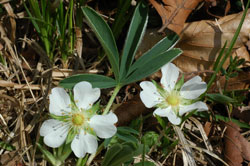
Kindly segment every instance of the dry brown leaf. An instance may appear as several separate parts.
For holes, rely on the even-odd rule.
[[[211,70],[220,50],[223,46],[227,40],[229,44],[235,33],[240,21],[242,16],[242,12],[238,14],[229,15],[222,18],[217,21],[205,21],[205,20],[197,22],[193,22],[185,25],[185,30],[181,39],[177,46],[181,48],[184,52],[181,56],[176,59],[175,62],[182,70],[186,72],[206,70]],[[250,9],[247,14],[238,38],[234,46],[233,53],[236,49],[237,51],[234,56],[238,55],[240,58],[244,58],[247,61],[249,61],[249,55],[244,45],[249,40],[250,26]],[[226,62],[225,67],[230,63]]]
[[[234,110],[233,108],[232,115],[232,116],[236,117],[236,118],[245,122],[246,123],[250,124],[250,110],[248,109],[244,111],[239,110],[241,109],[236,108]],[[247,105],[246,107],[248,107]]]
[[[146,108],[144,104],[142,103],[140,98],[139,95],[138,95],[129,100],[128,101],[123,103],[115,110],[115,114],[116,114],[118,118],[118,122],[117,124],[118,126],[122,126],[127,124],[133,120],[134,119],[140,116],[141,114],[148,113],[150,109]]]
[[[212,129],[213,128],[212,123],[207,121],[204,126],[204,130],[207,136],[209,136]]]
[[[226,125],[227,128],[224,137],[225,143],[224,152],[225,160],[228,162],[229,166],[238,166],[242,165],[243,159],[248,160],[250,159],[250,143],[240,134],[240,130],[239,126],[232,122],[228,122]]]
[[[180,34],[183,29],[184,25],[185,22],[187,18],[192,11],[192,10],[196,8],[196,7],[202,0],[162,0],[162,3],[160,3],[155,0],[149,0],[152,5],[154,6],[158,13],[161,17],[162,21],[162,27],[159,31],[163,32],[162,31],[166,28],[168,28],[170,29],[178,34]]]
[[[23,165],[22,162],[21,156],[19,155],[17,151],[14,151],[0,155],[0,165],[7,166],[21,166]]]
[[[238,14],[229,15],[222,18],[217,21],[204,20],[185,24],[185,29],[180,41],[176,47],[180,48],[185,52],[181,55],[173,62],[184,72],[191,72],[198,71],[211,70],[221,49],[227,40],[229,44],[235,33],[240,21],[242,16],[242,12]],[[248,51],[245,46],[249,40],[250,26],[250,10],[248,10],[247,14],[238,38],[234,46],[233,51],[234,52],[233,56],[238,56],[245,59],[246,61],[250,60]],[[163,38],[163,36],[157,33],[157,29],[151,29],[147,30],[143,39],[142,43],[139,48],[139,52],[143,53],[146,51]],[[228,66],[229,62],[228,60],[223,67]]]
[[[240,72],[239,72],[237,77],[230,78],[228,81],[226,90],[240,90],[249,88],[250,80],[250,72],[246,71],[242,71]],[[218,81],[219,81],[220,85],[220,88],[223,89],[224,89],[224,87],[226,79],[225,77],[220,77]],[[216,84],[214,84],[210,89],[211,92],[218,91],[217,89],[218,89]]]

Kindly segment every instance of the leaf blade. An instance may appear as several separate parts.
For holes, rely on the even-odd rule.
[[[107,55],[113,71],[116,78],[117,80],[119,77],[119,55],[117,47],[115,41],[114,37],[110,28],[107,24],[101,17],[99,14],[98,14],[92,9],[88,7],[82,7],[82,11],[88,21],[89,26],[92,28],[96,35],[96,36],[104,49]]]
[[[131,67],[129,72],[127,73],[129,74],[135,70],[144,63],[150,61],[156,56],[162,53],[171,49],[175,46],[179,39],[179,36],[176,34],[172,34],[174,35],[167,36],[161,40],[150,49],[150,50],[143,54],[143,56],[138,59]]]
[[[139,67],[130,75],[127,78],[124,82],[124,84],[128,84],[142,79],[152,74],[157,71],[165,64],[172,61],[173,60],[181,54],[183,52],[179,49],[172,49],[172,50],[162,53],[157,56],[155,56],[152,60],[141,64],[141,66],[137,66]]]
[[[101,75],[93,74],[79,74],[67,78],[61,81],[60,81],[59,85],[67,89],[72,89],[76,83],[83,81],[87,81],[91,83],[94,88],[97,87],[102,89],[103,88],[110,88],[116,86],[116,81],[113,79],[109,77]]]
[[[148,18],[148,9],[146,4],[142,2],[138,4],[135,10],[128,32],[125,42],[122,56],[120,70],[120,74],[121,78],[119,79],[122,79],[122,77],[125,77],[131,65],[137,50],[145,32]]]

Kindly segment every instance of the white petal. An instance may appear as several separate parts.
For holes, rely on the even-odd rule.
[[[113,136],[116,133],[117,129],[115,125],[114,125],[118,120],[117,116],[114,113],[110,112],[109,114],[105,115],[95,115],[91,118],[89,123],[90,125],[93,129],[97,135],[98,137],[103,138],[109,138]]]
[[[180,92],[181,96],[186,99],[195,99],[197,98],[206,91],[207,87],[207,84],[204,82],[202,82],[200,77],[198,76],[196,76],[189,80],[185,83],[184,84],[181,89]]]
[[[169,111],[169,114],[166,116],[168,116],[168,120],[173,124],[175,125],[179,125],[181,122],[181,118],[177,116],[175,112],[173,111]]]
[[[148,81],[144,81],[140,83],[141,88],[143,89],[140,93],[140,97],[142,101],[145,105],[147,108],[151,108],[157,104],[159,104],[163,99],[159,93],[158,94],[157,89],[153,83]]]
[[[53,90],[49,97],[50,101],[49,110],[51,114],[55,114],[56,115],[61,116],[63,112],[70,112],[71,110],[69,106],[71,102],[70,103],[70,98],[66,91],[62,88],[57,88],[59,87],[51,89]]]
[[[73,92],[74,90],[74,100],[76,101],[76,105],[80,108],[87,109],[91,108],[94,102],[96,102],[100,96],[100,89],[98,88],[92,88],[92,86],[89,82],[84,81],[77,83],[74,87]]]
[[[157,108],[153,113],[155,116],[155,114],[161,117],[167,117],[169,113],[170,110],[171,112],[171,108],[169,107],[162,109],[161,108]]]
[[[51,119],[50,120],[46,120],[42,125],[40,129],[40,135],[43,136],[44,136],[44,143],[48,146],[54,148],[56,148],[62,145],[66,139],[68,133],[69,127],[69,126],[62,122],[57,120]]]
[[[179,75],[179,69],[172,63],[168,63],[162,67],[161,70],[162,74],[161,83],[163,85],[164,89],[168,91],[169,92],[174,89],[176,83]]]
[[[203,102],[199,101],[197,102],[196,102],[190,105],[180,105],[179,115],[181,116],[186,113],[189,112],[193,111],[193,110],[197,109],[197,111],[204,111],[208,110],[208,108],[206,104]]]
[[[83,130],[79,135],[76,135],[71,144],[71,148],[74,153],[78,158],[82,158],[84,157],[86,153],[95,153],[97,149],[98,145],[98,143],[96,137],[92,135],[88,134],[84,134]]]

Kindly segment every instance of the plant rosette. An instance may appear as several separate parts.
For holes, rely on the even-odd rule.
[[[92,105],[100,98],[100,88],[92,88],[92,85],[88,82],[83,81],[75,85],[73,89],[74,96],[70,97],[67,93],[63,88],[53,88],[50,97],[49,95],[50,102],[49,109],[51,116],[55,119],[50,119],[45,121],[42,125],[40,131],[40,135],[44,137],[44,143],[48,146],[54,148],[60,147],[66,140],[66,144],[71,142],[71,148],[75,155],[80,158],[84,157],[86,153],[95,153],[98,147],[97,136],[101,138],[110,138],[116,133],[117,129],[115,124],[118,120],[116,115],[111,112],[106,115],[97,115],[96,112],[99,108],[99,104]]]
[[[204,111],[208,110],[207,105],[203,102],[199,101],[199,96],[205,92],[207,88],[207,83],[203,82],[200,76],[196,76],[184,83],[184,77],[177,82],[179,75],[179,70],[173,63],[168,63],[161,68],[162,76],[160,82],[162,86],[158,85],[156,82],[144,81],[140,83],[142,90],[140,93],[140,98],[147,108],[157,107],[153,114],[162,117],[167,117],[170,122],[175,125],[179,125],[181,122],[181,116],[186,113],[195,110],[200,111]]]

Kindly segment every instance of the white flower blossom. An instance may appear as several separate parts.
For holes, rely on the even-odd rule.
[[[176,83],[179,76],[179,70],[173,63],[168,63],[161,68],[162,75],[161,82],[162,87],[159,86],[153,83],[148,81],[144,81],[140,83],[141,88],[143,89],[140,94],[140,98],[147,108],[158,107],[154,112],[154,116],[155,114],[162,117],[167,117],[171,123],[177,125],[181,123],[181,116],[186,113],[195,110],[199,111],[203,111],[208,110],[207,105],[203,102],[199,101],[195,101],[199,96],[205,92],[207,88],[207,84],[202,81],[201,77],[197,76],[194,77],[183,84],[182,87],[178,87]]]
[[[76,133],[71,143],[71,148],[75,155],[80,158],[85,156],[86,153],[95,153],[98,147],[97,136],[101,138],[110,138],[116,133],[117,129],[114,124],[118,121],[117,116],[111,112],[106,115],[96,115],[93,104],[97,101],[100,96],[100,88],[92,88],[92,85],[88,82],[84,82],[84,81],[76,84],[73,90],[74,96],[74,102],[71,101],[70,97],[67,93],[63,88],[53,88],[50,97],[49,95],[50,101],[49,110],[51,114],[59,118],[46,120],[42,125],[40,131],[40,135],[44,137],[44,143],[52,148],[56,148],[60,146],[65,142],[69,132]]]

